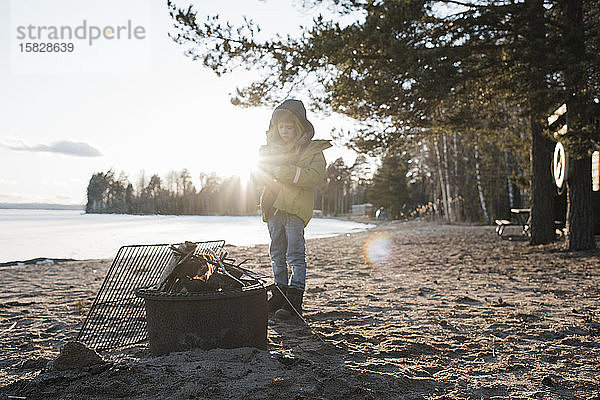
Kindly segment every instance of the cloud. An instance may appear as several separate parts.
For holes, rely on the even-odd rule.
[[[13,143],[8,143],[4,141],[0,141],[0,146],[8,148],[17,151],[40,152],[58,153],[72,156],[85,157],[98,157],[102,155],[100,151],[86,143],[82,142],[77,142],[64,140],[56,142],[50,145],[39,144],[37,145],[29,145],[20,140]]]

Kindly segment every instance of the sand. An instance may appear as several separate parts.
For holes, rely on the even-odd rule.
[[[0,304],[0,398],[51,399],[495,399],[600,399],[600,251],[565,253],[556,245],[533,247],[510,230],[500,239],[492,227],[438,225],[421,222],[390,222],[366,232],[308,241],[308,269],[305,315],[311,329],[300,323],[271,322],[268,331],[268,351],[247,348],[185,351],[158,357],[151,356],[146,343],[102,354],[106,363],[67,371],[51,370],[46,364],[58,356],[60,347],[75,337],[110,264],[110,260],[73,261],[49,265],[0,267],[1,287]],[[267,246],[229,248],[231,256],[239,260],[249,257],[248,268],[269,274]],[[390,255],[376,264],[366,263],[360,250],[373,236],[390,245]]]

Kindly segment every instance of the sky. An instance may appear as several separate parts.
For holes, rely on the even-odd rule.
[[[165,1],[129,0],[0,0],[0,85],[0,203],[27,203],[86,204],[86,186],[92,174],[112,168],[118,174],[123,170],[135,186],[142,170],[147,177],[155,173],[164,178],[169,171],[188,169],[196,185],[201,172],[247,177],[256,162],[258,148],[263,142],[272,110],[267,108],[239,108],[230,104],[230,94],[259,75],[253,71],[240,71],[220,77],[183,54],[184,49],[167,37],[172,25]],[[199,16],[219,14],[234,23],[247,16],[260,25],[264,36],[297,32],[300,25],[309,25],[313,15],[293,6],[289,0],[222,0],[217,2],[201,1],[192,2]],[[27,26],[68,26],[75,30],[85,22],[85,37],[50,41],[54,43],[75,43],[73,52],[42,53],[21,51],[27,43],[39,42],[37,34],[47,38],[51,29],[27,31]],[[315,138],[329,139],[333,127],[352,129],[352,122],[340,116],[323,116],[309,112],[308,117],[315,126]],[[341,156],[351,165],[356,155],[337,144],[324,152],[328,163]],[[94,35],[93,26],[113,39],[90,39]],[[126,26],[131,20],[131,30],[118,31],[121,37],[116,38],[117,26]],[[139,37],[127,37],[138,26]],[[185,6],[191,2],[176,1],[177,5]]]

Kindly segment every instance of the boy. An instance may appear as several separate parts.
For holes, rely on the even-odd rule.
[[[266,136],[267,144],[260,147],[259,154],[258,173],[255,180],[265,187],[260,202],[263,221],[267,222],[271,240],[270,255],[276,287],[272,291],[272,295],[269,301],[269,311],[274,312],[277,319],[288,319],[296,314],[281,293],[285,294],[296,311],[301,314],[306,272],[304,229],[312,217],[314,201],[314,188],[324,180],[326,163],[322,151],[332,146],[328,140],[312,140],[314,133],[314,126],[306,119],[306,110],[301,100],[287,99],[274,110]],[[293,271],[288,280],[288,265]]]

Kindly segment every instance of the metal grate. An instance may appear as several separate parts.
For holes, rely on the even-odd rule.
[[[170,244],[159,244],[155,245],[131,245],[121,247],[112,263],[99,291],[77,336],[77,340],[89,347],[99,351],[123,347],[146,340],[147,334],[144,300],[135,296],[135,290],[144,287],[151,287],[157,284],[161,275],[173,258],[173,252]],[[198,245],[194,254],[205,254],[213,251],[221,256],[225,242],[220,241],[194,242]]]

